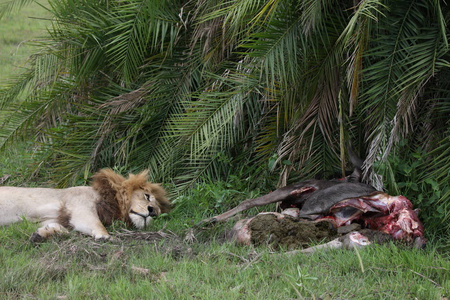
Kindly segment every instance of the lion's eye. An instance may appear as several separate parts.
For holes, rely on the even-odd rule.
[[[151,196],[148,194],[144,194],[146,200],[150,202],[151,200]]]

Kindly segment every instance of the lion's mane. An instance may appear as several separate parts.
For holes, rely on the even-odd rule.
[[[93,175],[91,186],[100,194],[100,200],[96,203],[97,212],[102,223],[108,226],[115,220],[121,220],[129,224],[131,223],[128,213],[131,203],[130,201],[132,193],[136,190],[141,189],[154,195],[163,214],[170,210],[170,203],[166,196],[165,190],[159,185],[148,182],[148,170],[144,171],[138,174],[130,174],[128,180],[110,169],[103,169]]]

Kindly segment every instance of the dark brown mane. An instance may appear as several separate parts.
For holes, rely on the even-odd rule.
[[[162,213],[168,213],[171,209],[171,205],[169,200],[166,196],[166,191],[158,184],[150,184],[151,186],[151,192],[155,197],[158,203]]]
[[[127,213],[121,209],[117,196],[118,196],[118,190],[121,185],[120,182],[126,179],[112,171],[113,170],[106,169],[96,173],[93,177],[92,186],[99,194],[100,198],[96,204],[97,213],[101,222],[107,226],[111,225],[114,220],[122,220],[128,224],[132,223],[131,222]]]

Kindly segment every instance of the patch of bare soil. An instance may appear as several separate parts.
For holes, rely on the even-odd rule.
[[[257,246],[260,245],[269,245],[275,249],[283,248],[289,250],[299,249],[308,247],[312,244],[329,241],[337,237],[337,233],[335,229],[331,227],[329,223],[325,222],[320,222],[316,223],[304,220],[300,220],[287,216],[281,219],[272,214],[261,214],[254,217],[249,224],[249,228],[251,233],[251,243]]]
[[[152,232],[134,231],[123,229],[114,233],[113,241],[119,241],[123,242],[126,241],[131,242],[140,241],[153,242],[157,242],[163,239],[167,240],[178,239],[180,238],[176,234],[162,231]]]
[[[117,267],[121,268],[127,266],[129,257],[139,252],[141,248],[150,246],[159,253],[176,258],[183,257],[191,253],[189,246],[183,242],[181,238],[174,234],[161,231],[155,232],[145,232],[131,231],[124,229],[112,233],[112,239],[108,241],[96,241],[89,237],[76,233],[72,233],[70,237],[64,236],[55,236],[50,240],[46,242],[50,244],[37,244],[34,246],[39,247],[43,246],[48,251],[43,251],[40,260],[41,267],[45,269],[45,273],[55,279],[64,278],[67,271],[75,265],[80,269],[84,270],[99,271],[105,271],[111,268]],[[132,271],[140,272],[138,269]]]

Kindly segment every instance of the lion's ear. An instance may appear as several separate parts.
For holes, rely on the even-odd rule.
[[[149,171],[150,170],[146,169],[144,170],[134,176],[140,177],[144,177],[147,181],[148,179],[148,175]]]
[[[131,192],[134,190],[141,189],[145,188],[148,178],[148,170],[145,170],[137,174],[129,174],[129,175],[128,179],[126,179],[123,185]]]

